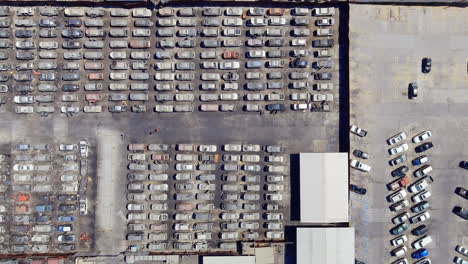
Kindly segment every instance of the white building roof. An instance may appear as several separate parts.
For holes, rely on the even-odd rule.
[[[307,223],[328,223],[349,222],[348,205],[348,153],[300,153],[300,221]]]
[[[350,228],[297,228],[297,264],[309,264],[313,263],[328,264],[355,264],[354,243],[355,243],[354,228]]]
[[[203,256],[203,264],[241,264],[239,263],[246,264],[255,264],[255,256]]]

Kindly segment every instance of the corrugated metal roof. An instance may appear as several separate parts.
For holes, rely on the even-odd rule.
[[[300,153],[300,221],[307,223],[330,223],[349,222],[348,205],[348,153]]]
[[[313,263],[328,264],[355,264],[354,244],[355,240],[354,232],[354,228],[297,228],[297,264],[309,264]]]

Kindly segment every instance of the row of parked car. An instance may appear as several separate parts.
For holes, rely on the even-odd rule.
[[[11,214],[13,218],[9,230],[9,237],[4,237],[4,245],[10,245],[8,251],[16,253],[31,252],[75,252],[77,239],[75,220],[77,216],[87,214],[87,199],[78,194],[78,182],[82,175],[86,175],[87,171],[85,164],[80,164],[88,156],[89,146],[86,141],[82,141],[78,144],[61,144],[57,146],[52,146],[48,144],[39,144],[21,143],[16,145],[14,150],[12,172],[12,190],[16,193],[12,197],[14,204]],[[54,171],[54,167],[61,168],[59,172]],[[33,198],[30,192],[39,194]],[[63,165],[57,167],[56,162]],[[58,187],[55,191],[54,185]],[[50,177],[56,175],[59,177]]]
[[[268,175],[257,175],[261,169],[260,162],[282,164],[287,163],[283,147],[271,145],[263,147],[255,144],[226,144],[221,147],[214,145],[179,144],[175,145],[157,144],[130,144],[127,158],[133,162],[145,165],[145,172],[130,172],[127,176],[129,182],[128,189],[127,219],[129,222],[127,239],[133,248],[141,248],[140,250],[163,250],[167,248],[193,250],[203,250],[218,246],[224,248],[228,245],[210,242],[215,240],[226,241],[272,239],[279,240],[284,239],[283,226],[283,207],[280,203],[285,189],[283,184],[285,175],[274,174]],[[166,171],[147,172],[146,164],[150,159]],[[245,168],[247,173],[243,175],[231,173]],[[207,172],[196,171],[201,167],[215,170]],[[171,166],[175,172],[171,178],[168,173]],[[226,172],[222,175],[217,171],[220,167]],[[143,247],[139,243],[145,243]],[[171,200],[175,202],[173,206]]]
[[[396,191],[387,196],[387,200],[392,203],[389,210],[400,213],[392,218],[392,223],[397,225],[390,230],[391,235],[399,235],[390,241],[391,245],[395,247],[390,254],[400,258],[392,263],[399,264],[408,264],[408,260],[404,257],[408,250],[405,244],[411,240],[407,235],[401,235],[410,227],[406,222],[407,220],[411,224],[418,224],[431,218],[428,211],[430,204],[428,200],[431,196],[431,192],[427,188],[433,181],[433,177],[428,175],[432,170],[431,166],[425,163],[429,161],[428,156],[424,155],[416,157],[412,160],[411,165],[415,167],[413,174],[415,178],[421,178],[410,186],[411,179],[406,174],[411,170],[406,164],[399,167],[391,172],[391,177],[399,177],[388,185],[389,190]],[[426,233],[429,231],[428,225],[422,224],[412,230],[411,234],[416,237],[410,244],[415,251],[410,255],[414,259],[419,259],[414,263],[423,264],[428,264],[432,263],[430,259],[425,257],[430,253],[424,248],[432,242],[432,237]],[[389,155],[400,155],[388,161],[391,166],[403,164],[407,161],[407,157],[404,153],[409,150],[409,144],[404,142],[407,138],[406,132],[401,132],[387,139],[387,144],[391,146],[388,150]],[[424,131],[412,137],[412,143],[417,144],[424,142],[432,136],[431,131]],[[414,152],[419,153],[431,148],[433,146],[430,141],[416,147]],[[415,204],[410,207],[410,202],[407,198],[408,194],[407,190],[412,193],[411,200]],[[415,215],[411,216],[409,212],[400,212],[408,208]]]
[[[285,15],[298,16],[300,17],[313,15],[319,17],[335,16],[335,10],[333,7],[327,8],[313,8],[312,11],[308,8],[291,8],[289,14],[285,13],[289,10],[282,8],[273,8],[253,7],[249,8],[235,7],[229,7],[225,8],[217,7],[210,7],[200,8],[186,7],[176,8],[166,7],[155,10],[156,16],[162,18],[175,17],[193,17],[197,16],[210,17],[226,16],[231,17],[247,16],[262,17],[266,16],[281,17]],[[109,12],[102,8],[91,8],[72,7],[63,9],[64,17],[83,17],[96,18],[103,17],[107,14],[112,18],[121,18],[130,16],[134,18],[148,18],[152,17],[153,13],[152,9],[142,8],[125,9],[121,8],[111,8]],[[55,17],[62,14],[62,8],[52,7],[16,7],[13,12],[7,5],[0,8],[0,17],[8,17],[14,15],[25,18],[34,16],[38,12],[41,16],[48,17]]]

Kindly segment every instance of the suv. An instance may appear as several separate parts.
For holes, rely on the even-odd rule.
[[[422,224],[424,225],[421,225],[413,229],[411,232],[413,235],[418,236],[422,235],[429,231],[429,229],[426,225]]]
[[[432,59],[427,57],[422,59],[422,73],[429,73],[431,70],[432,63]]]

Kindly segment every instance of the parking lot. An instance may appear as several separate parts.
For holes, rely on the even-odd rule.
[[[0,40],[1,102],[7,104],[0,110],[24,114],[37,113],[44,116],[54,113],[75,114],[81,112],[90,113],[155,112],[159,113],[204,111],[211,112],[311,112],[336,111],[338,107],[339,71],[338,33],[340,17],[339,8],[278,8],[200,7],[166,8],[158,10],[105,8],[1,7]]]
[[[46,253],[50,252],[65,253],[75,252],[79,250],[88,249],[87,245],[91,242],[89,238],[93,228],[86,225],[88,212],[87,184],[89,172],[88,167],[88,157],[91,153],[90,148],[87,142],[54,144],[22,141],[12,145],[12,150],[2,148],[3,162],[6,169],[2,174],[2,183],[0,187],[2,203],[0,220],[1,240],[1,251],[5,253],[21,254],[26,253]]]
[[[396,212],[391,211],[386,196],[392,193],[385,186],[398,178],[391,177],[391,171],[404,164],[410,168],[408,175],[412,184],[418,180],[413,174],[416,167],[410,164],[412,160],[421,155],[427,155],[433,171],[428,174],[435,180],[428,188],[432,195],[428,198],[430,218],[422,223],[428,225],[432,242],[425,247],[429,252],[428,258],[434,263],[451,263],[455,256],[462,256],[455,252],[456,245],[467,245],[467,228],[464,220],[451,212],[455,205],[466,207],[466,200],[454,193],[456,186],[467,186],[466,171],[458,167],[459,162],[467,157],[466,136],[468,121],[465,114],[468,101],[466,96],[460,96],[466,93],[467,69],[466,53],[468,40],[462,25],[468,21],[461,9],[445,7],[443,12],[437,7],[381,7],[360,5],[350,7],[350,87],[351,108],[350,123],[369,131],[364,139],[351,134],[351,151],[358,149],[369,153],[370,158],[362,161],[373,168],[368,174],[351,169],[351,183],[367,188],[368,192],[363,196],[351,192],[352,212],[352,223],[356,228],[356,258],[367,263],[392,263],[400,258],[389,255],[394,248],[389,241],[395,238],[389,231],[395,226],[390,219],[406,211],[412,216],[417,215],[409,209],[415,204],[411,199],[412,193],[408,193],[409,207]],[[405,132],[409,137],[403,141],[408,143],[407,161],[395,166],[390,166],[387,161],[401,154],[391,156],[386,152],[389,147],[385,140],[400,132]],[[422,153],[415,153],[414,148],[423,143],[413,144],[410,138],[426,130],[432,131],[432,137],[425,141],[434,143],[434,148]],[[411,244],[417,238],[409,232],[419,225],[406,222],[409,227],[403,234],[408,236],[406,259],[412,263],[411,253],[416,251]],[[421,73],[421,62],[423,57],[431,57],[433,63],[431,73]],[[419,88],[418,98],[408,99],[408,84],[415,81]]]
[[[129,169],[127,191],[128,230],[127,239],[133,247],[141,246],[153,251],[170,249],[188,251],[200,251],[218,248],[225,251],[237,251],[237,241],[247,241],[284,240],[284,220],[288,218],[289,197],[288,186],[288,162],[286,154],[281,146],[263,146],[252,144],[226,144],[222,146],[212,145],[179,144],[175,145],[155,144],[130,144],[128,148]]]
[[[334,35],[317,39],[334,39],[333,48],[322,50],[333,50],[334,69],[326,69],[334,75],[330,81],[315,81],[313,73],[305,80],[307,87],[299,89],[289,88],[291,72],[305,72],[312,73],[325,71],[312,68],[313,61],[320,60],[312,55],[321,48],[311,48],[317,17],[312,16],[312,8],[308,8],[307,15],[296,17],[309,19],[311,24],[307,27],[290,25],[295,16],[291,15],[291,9],[286,9],[283,16],[251,16],[266,19],[282,17],[286,19],[286,25],[258,27],[265,29],[283,29],[285,37],[276,37],[263,35],[252,38],[247,33],[248,7],[241,8],[247,17],[243,19],[243,26],[233,28],[241,30],[242,37],[223,38],[223,30],[230,27],[219,25],[219,45],[226,39],[261,39],[266,44],[267,40],[285,39],[285,49],[263,46],[265,51],[285,51],[285,57],[270,59],[284,61],[284,68],[266,68],[246,70],[245,62],[258,60],[245,58],[246,52],[260,48],[242,46],[234,47],[202,48],[197,46],[206,38],[197,34],[195,48],[170,48],[164,50],[156,47],[156,40],[186,40],[177,36],[156,38],[158,11],[153,11],[150,18],[135,18],[131,11],[127,17],[111,17],[111,9],[104,8],[104,17],[90,17],[85,13],[80,17],[65,17],[61,8],[57,17],[41,15],[41,7],[35,7],[34,16],[16,14],[16,7],[10,7],[11,33],[11,48],[4,49],[9,57],[3,63],[15,68],[3,73],[10,76],[4,84],[8,86],[8,92],[1,94],[6,102],[0,109],[0,145],[6,154],[19,143],[48,143],[55,151],[61,143],[77,144],[84,139],[90,146],[88,189],[88,216],[76,220],[78,234],[89,233],[89,242],[76,242],[78,251],[92,251],[100,254],[115,255],[128,249],[130,244],[139,244],[142,250],[148,250],[148,239],[140,243],[127,243],[127,195],[128,177],[127,144],[163,142],[171,145],[170,157],[175,160],[175,145],[179,143],[214,144],[219,148],[222,160],[222,146],[227,143],[244,144],[254,143],[261,146],[278,145],[285,147],[285,159],[289,159],[289,153],[339,151],[340,125],[346,118],[338,114],[342,103],[346,101],[346,94],[337,95],[343,91],[342,61],[337,58],[344,55],[338,50],[338,32],[341,16],[339,10],[335,8],[335,15],[322,17],[335,19],[334,25],[327,27],[335,30]],[[226,103],[220,100],[207,102],[200,101],[200,95],[204,94],[238,93],[239,99],[228,104],[235,104],[236,111],[229,114],[198,113],[194,115],[154,115],[155,105],[174,105],[174,112],[177,105],[192,105],[195,112],[203,104],[220,105]],[[57,63],[57,70],[16,70],[16,41],[15,30],[34,29],[36,38],[25,38],[35,41],[36,49],[22,51],[33,51],[34,60],[20,63],[33,63],[35,69],[41,61]],[[176,69],[177,53],[191,50],[195,52],[195,82],[178,80],[159,82],[154,79],[156,74],[155,64],[159,62],[173,62],[174,71],[160,71],[173,74],[192,72]],[[226,71],[218,68],[221,62],[233,62],[237,60],[223,60],[222,53],[231,50],[239,53],[239,70],[230,72],[239,74],[239,81],[227,82],[223,80],[206,82],[218,87],[216,91],[204,91],[199,88],[204,81],[198,79],[202,73],[217,73],[222,76]],[[310,94],[333,94],[333,102],[323,103],[318,101],[311,111],[290,111],[291,104],[301,102],[288,99],[294,93],[310,98]],[[85,41],[95,42],[104,41],[103,60],[63,60],[65,52],[91,52],[99,50],[85,48]],[[245,73],[261,71],[263,83],[283,82],[284,87],[280,90],[272,90],[267,87],[261,92],[246,90]],[[221,22],[230,16],[224,15],[228,8],[220,8],[221,16],[204,16],[202,8],[194,7],[195,17],[183,17],[178,15],[179,8],[175,8],[173,17],[177,21],[184,18],[196,19],[197,31],[202,30],[201,23],[204,18],[216,18]],[[87,19],[103,19],[106,36],[102,39],[86,37]],[[132,39],[149,40],[152,46],[148,49],[110,48],[110,41],[123,40],[128,44]],[[150,27],[151,37],[130,37],[137,19],[148,19],[156,25]],[[57,19],[57,38],[40,38],[39,33],[43,28],[39,24],[41,19]],[[159,61],[152,57],[146,60],[132,59],[131,52],[144,50],[154,55],[159,51],[172,51],[172,59]],[[129,37],[109,37],[111,19],[127,20]],[[14,103],[14,96],[32,96],[53,95],[54,101],[47,103],[20,104]],[[288,34],[296,28],[308,28],[310,36],[299,37],[306,39],[307,46],[289,46],[293,38]],[[244,115],[243,106],[250,102],[245,100],[247,94],[261,94],[262,101],[253,101],[262,111],[255,114]],[[192,92],[177,89],[177,84],[194,83],[194,102],[175,102],[175,96],[179,93],[185,95]],[[148,94],[148,101],[129,101],[133,82],[149,85],[147,90],[134,92]],[[212,241],[207,244],[201,243],[201,247],[219,248],[221,242],[219,225],[222,221],[217,213],[212,215],[217,229],[212,235]],[[109,57],[112,51],[126,52],[127,59],[116,61],[128,63],[128,70],[111,69],[111,65],[115,65]],[[216,51],[219,59],[212,59],[218,69],[201,69],[201,52]],[[266,105],[273,103],[285,104],[285,112],[277,115],[263,115]],[[61,38],[61,31],[74,28],[82,30],[85,35],[78,39]],[[223,161],[218,161],[215,184],[218,191],[226,183],[221,180]],[[84,112],[85,105],[96,109],[101,105],[103,120]],[[15,114],[16,106],[33,106],[35,113],[23,115]],[[15,20],[32,19],[37,24],[33,27],[15,27]],[[57,59],[39,59],[39,51],[57,51]],[[78,27],[64,27],[65,19],[82,19],[83,26]],[[174,90],[160,92],[154,89],[157,83],[168,83],[174,85]],[[149,72],[149,81],[129,79],[132,72],[141,73]],[[80,81],[62,81],[62,73],[79,73]],[[66,49],[61,45],[68,40],[81,42],[81,49]],[[84,70],[86,62],[98,62],[103,64],[103,70]],[[58,42],[57,49],[43,50],[39,48],[39,42]],[[333,83],[332,91],[315,91],[316,83]],[[299,60],[289,55],[291,50],[307,50],[308,55]],[[265,95],[284,93],[284,101],[265,101]],[[113,114],[108,111],[108,106],[120,105],[128,107],[125,112]],[[127,73],[128,80],[110,80],[110,72]],[[70,107],[64,112],[74,112],[77,105],[80,112],[66,119],[60,114],[62,106]],[[16,81],[14,74],[32,73],[32,81]],[[62,92],[63,84],[78,84],[79,92]],[[103,100],[90,103],[85,100],[87,94],[101,94]],[[39,80],[41,71],[45,73],[55,73],[56,81]],[[131,106],[144,104],[147,111],[134,116]],[[283,78],[269,81],[266,74],[279,71],[283,72]],[[110,94],[125,94],[127,101],[109,101]],[[51,92],[39,91],[40,84],[47,85],[56,85],[57,91]],[[140,61],[148,64],[148,70],[133,70],[133,64]],[[104,73],[104,80],[88,80],[88,73]],[[225,83],[238,84],[238,91],[224,91],[222,87]],[[302,60],[307,60],[307,68],[292,68],[289,63],[296,60],[299,66]],[[261,239],[265,238],[264,219],[260,219],[258,235]],[[85,90],[86,84],[102,84],[101,91]],[[128,90],[109,90],[110,85],[117,86],[123,83],[127,84]],[[172,248],[176,241],[171,230],[168,234],[168,247]],[[222,202],[220,192],[216,191],[215,207],[220,208]],[[155,101],[158,95],[174,98],[172,102]],[[176,180],[170,178],[167,183],[173,195]],[[62,95],[69,99],[78,94],[78,101],[62,102]],[[15,90],[15,86],[30,89],[26,86],[34,87],[32,92]],[[174,176],[175,162],[171,160],[169,175]],[[52,105],[56,114],[35,114],[38,112],[47,112]],[[289,208],[284,208],[284,222],[289,220]],[[270,60],[265,53],[265,58],[258,58],[266,65]],[[168,208],[175,208],[175,202],[168,200]],[[184,28],[175,25],[174,34]],[[79,65],[78,69],[69,68],[77,61]],[[282,199],[290,201],[286,190]],[[36,196],[32,193],[31,199],[33,207]],[[268,153],[262,151],[261,157],[262,161]],[[52,252],[62,252],[51,245]],[[330,105],[330,112],[314,113],[326,110]],[[170,220],[167,229],[174,228]],[[259,166],[263,167],[268,163],[260,162]],[[266,192],[261,190],[261,200]],[[174,216],[170,209],[167,216]],[[53,179],[58,182],[61,175]],[[306,101],[308,108],[312,102]],[[266,13],[270,7],[264,7]],[[36,107],[45,107],[40,111]]]

